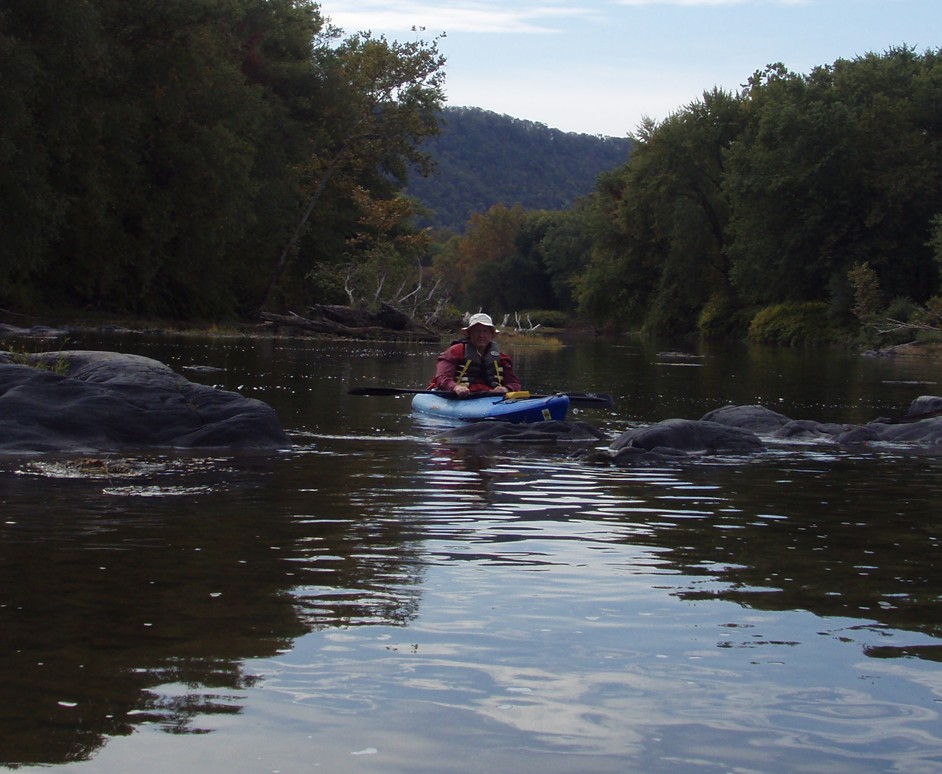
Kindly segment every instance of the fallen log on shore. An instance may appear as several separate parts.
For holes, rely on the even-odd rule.
[[[363,311],[351,309],[349,315],[343,316],[339,313],[337,307],[312,307],[312,311],[319,313],[317,318],[304,317],[293,312],[286,314],[279,314],[262,311],[259,317],[270,326],[280,326],[293,327],[312,332],[351,338],[394,341],[410,341],[424,343],[438,343],[441,336],[426,328],[420,327],[409,321],[409,326],[402,325],[402,317],[393,318],[400,327],[394,328],[382,323],[390,318],[388,311],[374,314]]]

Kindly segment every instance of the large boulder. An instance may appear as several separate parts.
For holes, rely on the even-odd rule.
[[[186,380],[161,362],[141,356],[107,352],[67,351],[18,357],[26,364],[14,363],[11,356],[0,357],[0,452],[90,451],[160,447],[281,449],[291,445],[272,408],[260,401]]]

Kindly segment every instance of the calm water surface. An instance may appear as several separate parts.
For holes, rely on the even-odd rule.
[[[685,465],[619,470],[588,464],[571,448],[450,447],[409,413],[408,399],[348,397],[350,385],[422,386],[431,369],[435,347],[162,337],[70,341],[66,346],[135,352],[160,359],[191,378],[255,396],[273,405],[297,446],[289,452],[263,456],[223,453],[0,457],[0,765],[57,771],[398,772],[942,772],[942,456],[908,448],[775,445],[754,458],[716,457]],[[616,410],[578,414],[610,433],[670,417],[695,418],[726,403],[761,403],[795,418],[855,422],[902,413],[915,396],[942,392],[940,365],[925,361],[868,359],[842,353],[707,348],[684,360],[663,357],[653,343],[588,341],[558,348],[511,347],[519,370],[534,391],[601,390],[616,395]],[[219,373],[193,374],[189,365],[215,365]]]

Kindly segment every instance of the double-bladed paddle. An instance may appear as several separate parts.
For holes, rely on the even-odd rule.
[[[348,395],[373,396],[390,396],[406,394],[430,394],[449,399],[463,399],[449,391],[388,387],[361,387],[348,390]],[[580,407],[614,408],[614,401],[611,395],[604,393],[579,393],[563,392],[570,400],[570,405]],[[536,395],[525,392],[507,393],[509,399],[541,398],[550,397],[546,395]],[[471,392],[465,399],[491,396],[504,395],[503,393],[487,392]]]

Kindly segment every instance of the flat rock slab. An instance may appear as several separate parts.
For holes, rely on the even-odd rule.
[[[280,449],[292,446],[273,409],[261,401],[189,381],[159,361],[140,356],[110,352],[66,351],[18,356],[16,364],[9,353],[0,353],[0,452],[94,451],[159,447],[196,448]]]

